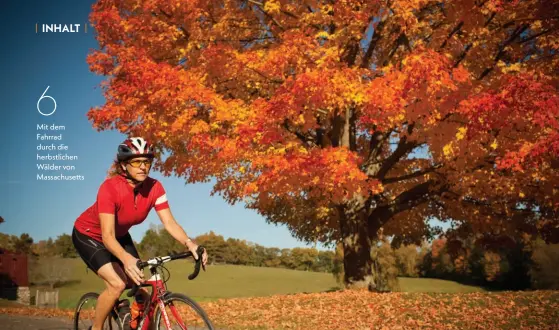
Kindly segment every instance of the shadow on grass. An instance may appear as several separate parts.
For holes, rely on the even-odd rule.
[[[342,291],[342,288],[337,286],[333,286],[335,287],[332,287],[329,289],[322,292],[328,293],[340,291]]]
[[[490,283],[477,279],[453,277],[399,277],[400,291],[401,292],[445,293],[461,293],[484,292],[491,292],[520,291],[526,291],[531,289],[522,287],[514,283],[504,282],[500,282]]]
[[[523,291],[524,289],[516,285],[512,285],[509,283],[489,283],[485,281],[478,279],[458,277],[451,277],[447,278],[442,278],[440,279],[452,281],[462,285],[479,287],[480,288],[487,292],[491,292],[514,291]]]

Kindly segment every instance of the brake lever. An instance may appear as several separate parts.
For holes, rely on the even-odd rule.
[[[140,285],[138,285],[135,283],[133,283],[133,285],[131,289],[127,294],[128,297],[132,297],[135,296],[140,287]],[[146,262],[142,262],[141,260],[137,260],[136,266],[141,270],[143,270],[143,269],[147,264]]]

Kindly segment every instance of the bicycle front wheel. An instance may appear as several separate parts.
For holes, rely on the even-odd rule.
[[[78,302],[74,316],[74,330],[86,330],[93,325],[95,314],[95,310],[98,300],[99,294],[92,292],[83,295]],[[116,323],[114,312],[111,312],[108,317],[105,321],[103,327],[104,330],[116,330],[120,329],[117,321]]]
[[[165,301],[165,310],[163,311],[158,307],[156,311],[154,322],[154,329],[161,330],[167,329],[165,315],[170,325],[169,329],[178,330],[213,330],[215,329],[205,312],[194,300],[182,294],[172,293],[167,298]]]

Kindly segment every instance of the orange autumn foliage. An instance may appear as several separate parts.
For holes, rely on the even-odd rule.
[[[559,29],[558,10],[552,1],[477,1],[383,0],[305,1],[271,0],[263,1],[173,1],[99,0],[94,6],[90,19],[96,30],[100,48],[87,56],[91,71],[108,77],[102,84],[107,102],[87,114],[97,130],[116,129],[124,133],[142,135],[155,142],[158,152],[169,156],[155,164],[158,170],[184,178],[188,183],[215,179],[214,191],[232,203],[243,201],[273,223],[286,224],[295,236],[306,241],[344,242],[347,281],[367,277],[371,262],[363,262],[380,230],[405,242],[417,242],[435,231],[425,219],[433,217],[457,223],[455,235],[482,232],[512,235],[540,233],[551,240],[559,239],[557,219],[559,192],[556,187],[559,149],[559,97],[557,91]]]

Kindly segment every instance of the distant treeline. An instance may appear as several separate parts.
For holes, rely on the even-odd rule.
[[[38,242],[34,242],[33,238],[29,234],[24,233],[19,236],[11,235],[0,233],[0,248],[8,251],[36,256],[57,256],[65,258],[70,258],[77,257],[77,253],[73,246],[71,236],[67,234],[63,234],[54,239],[50,238],[47,240],[42,240]]]
[[[333,272],[335,267],[334,259],[335,255],[334,251],[322,251],[312,248],[288,248],[266,247],[253,243],[233,238],[224,239],[224,237],[212,232],[195,237],[196,243],[205,246],[207,250],[210,264],[222,264],[245,265],[261,267],[278,267],[298,270],[322,272]],[[181,251],[185,249],[161,227],[152,227],[145,234],[142,240],[138,245],[139,252],[144,258],[160,255],[164,255],[172,251]]]
[[[559,289],[559,244],[545,244],[541,239],[516,240],[506,237],[482,237],[461,240],[436,239],[430,243],[425,242],[422,246],[412,245],[393,246],[388,240],[378,242],[371,251],[374,256],[373,274],[386,290],[397,290],[397,276],[412,277],[425,277],[446,279],[498,289],[516,290],[521,289]],[[206,247],[209,253],[209,264],[227,264],[263,267],[278,267],[305,271],[328,272],[333,274],[340,282],[343,277],[343,255],[340,246],[334,250],[318,250],[314,248],[304,248],[282,249],[275,247],[266,247],[250,242],[233,238],[226,239],[221,235],[211,232],[195,237],[196,242]],[[56,238],[35,242],[27,233],[19,236],[0,234],[0,248],[36,256],[40,259],[44,257],[57,257],[68,258],[77,257],[70,235],[64,234]],[[185,249],[161,227],[151,227],[145,234],[137,246],[142,258],[146,258],[181,251]]]
[[[231,238],[225,239],[220,235],[211,232],[194,238],[197,243],[206,247],[208,251],[210,264],[222,264],[245,265],[263,267],[280,267],[298,270],[322,272],[335,272],[334,251],[322,251],[312,248],[304,248],[282,249],[274,247],[266,247],[243,240]],[[0,247],[12,251],[33,255],[38,257],[45,256],[57,256],[65,258],[78,257],[69,234],[63,234],[54,239],[43,240],[35,243],[31,237],[25,233],[19,236],[0,234]],[[151,227],[144,235],[141,241],[136,244],[141,257],[145,259],[156,256],[166,255],[172,252],[184,251],[185,247],[181,245],[164,230],[160,227]]]
[[[504,290],[545,289],[559,289],[559,244],[545,244],[542,239],[516,240],[509,237],[501,237],[481,236],[476,238],[446,240],[445,238],[436,239],[429,244],[425,244],[421,247],[413,245],[402,245],[397,248],[393,247],[388,240],[381,241],[372,249],[376,262],[373,266],[373,274],[386,291],[398,290],[396,276],[437,278],[457,281],[463,283],[483,286],[489,289]],[[343,267],[340,265],[340,272],[335,274],[339,280],[343,274]],[[337,255],[341,253],[340,249],[336,249]]]

